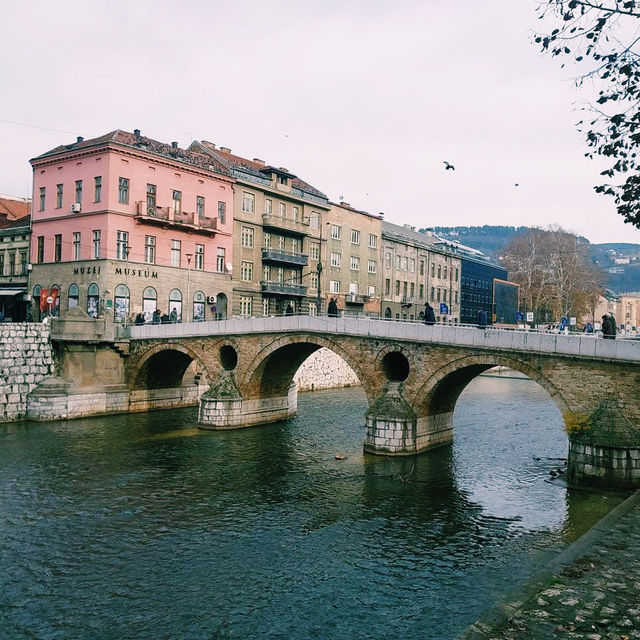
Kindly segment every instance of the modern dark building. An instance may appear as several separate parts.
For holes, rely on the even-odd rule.
[[[490,324],[496,321],[494,293],[494,284],[496,280],[507,281],[507,270],[492,262],[486,255],[479,251],[462,245],[458,245],[458,250],[461,261],[461,323],[477,324],[480,310],[484,310],[487,315],[487,319]],[[509,323],[513,323],[515,319],[511,319]]]

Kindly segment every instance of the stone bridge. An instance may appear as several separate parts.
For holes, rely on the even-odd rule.
[[[505,330],[454,325],[428,325],[363,318],[336,318],[301,316],[282,317],[236,319],[218,322],[130,327],[128,336],[79,341],[77,331],[58,330],[57,345],[62,385],[76,383],[75,391],[66,390],[68,409],[70,396],[82,396],[82,385],[97,375],[104,387],[105,403],[97,402],[95,394],[86,401],[94,411],[68,411],[68,416],[93,414],[98,406],[103,412],[140,410],[199,403],[199,421],[202,428],[233,429],[283,420],[295,414],[298,400],[293,376],[306,357],[323,346],[342,357],[358,376],[369,403],[366,419],[365,452],[389,455],[411,455],[453,441],[453,413],[458,397],[470,381],[485,370],[500,365],[519,371],[540,384],[562,412],[570,438],[570,469],[574,478],[619,485],[640,483],[640,341],[598,339],[594,337]],[[29,417],[42,419],[51,418],[39,403],[42,397],[35,391]]]

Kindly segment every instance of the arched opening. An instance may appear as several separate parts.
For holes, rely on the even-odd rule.
[[[205,303],[206,299],[204,293],[201,291],[195,291],[193,298],[193,312],[192,317],[194,322],[201,322],[205,320]]]
[[[87,292],[87,312],[90,317],[96,318],[98,317],[99,301],[99,287],[95,282],[89,285]]]
[[[227,296],[223,293],[218,293],[216,297],[216,302],[211,308],[213,319],[218,320],[222,320],[226,319],[227,315]]]
[[[392,315],[392,313],[391,308],[387,307],[385,310],[384,317],[387,319],[391,319]]]
[[[41,318],[41,286],[38,284],[36,284],[33,289],[32,298],[32,317],[34,322],[39,322]]]
[[[148,323],[152,322],[153,315],[154,311],[158,308],[157,303],[157,293],[154,287],[146,287],[143,291],[143,298],[142,302],[143,306],[143,311],[145,318],[145,322]]]
[[[77,284],[70,284],[68,291],[68,311],[78,306],[79,300],[79,288]]]
[[[178,322],[182,322],[182,293],[177,289],[172,289],[169,294],[169,310],[168,312],[170,316],[176,318]]]
[[[202,369],[198,365],[193,355],[182,349],[160,348],[143,361],[137,372],[133,381],[133,387],[137,390],[147,390],[174,389],[199,383]]]
[[[114,322],[125,323],[129,315],[130,301],[129,289],[126,285],[120,284],[115,287],[114,296]]]

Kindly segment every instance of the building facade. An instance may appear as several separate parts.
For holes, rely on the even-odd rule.
[[[234,154],[226,147],[218,147],[210,141],[193,142],[190,148],[194,151],[205,154],[223,165],[235,181],[234,188],[233,278],[234,282],[233,314],[245,316],[258,315],[268,316],[286,313],[316,314],[321,287],[319,266],[322,220],[330,209],[327,196],[282,167],[272,166],[257,158],[250,160]]]
[[[458,244],[458,249],[462,263],[461,298],[461,323],[477,324],[481,310],[486,312],[487,321],[491,323],[496,322],[496,315],[494,301],[494,282],[498,280],[507,281],[507,270],[491,262],[487,256],[480,251]]]
[[[32,312],[36,319],[45,314],[58,315],[80,305],[90,316],[109,315],[116,321],[131,320],[132,315],[142,312],[148,322],[156,308],[166,315],[175,310],[178,319],[189,321],[225,317],[232,292],[230,268],[233,258],[233,180],[223,166],[208,157],[178,148],[177,143],[165,144],[143,136],[136,129],[133,133],[118,130],[88,141],[79,136],[75,143],[61,146],[31,160],[34,173],[34,202],[32,218],[31,256],[33,267],[31,274]]]
[[[414,227],[408,225],[402,226],[384,222],[382,232],[383,242],[381,259],[383,263],[381,271],[381,315],[386,318],[412,320],[422,320],[427,301],[433,307],[436,321],[442,323],[458,323],[460,316],[460,284],[461,262],[453,246],[445,242],[430,232],[424,233],[416,232]]]
[[[30,216],[26,214],[23,218],[9,220],[6,213],[0,213],[0,314],[5,321],[21,322],[27,320],[29,308],[28,281],[30,265],[29,253],[30,237]]]
[[[380,312],[380,276],[382,237],[382,215],[377,215],[354,209],[348,203],[342,202],[338,204],[332,203],[322,227],[323,302],[322,309],[326,313],[328,303],[333,297],[343,315],[367,315],[378,316]]]

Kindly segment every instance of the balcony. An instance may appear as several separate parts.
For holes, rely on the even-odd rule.
[[[345,304],[353,304],[362,305],[369,301],[369,297],[363,294],[351,293],[345,293]]]
[[[264,261],[280,263],[299,266],[306,266],[308,263],[308,256],[304,254],[292,252],[271,248],[262,248],[262,260]]]
[[[296,220],[279,216],[272,213],[263,213],[263,226],[266,228],[271,228],[297,235],[304,236],[308,235],[310,226],[308,221]]]
[[[263,293],[277,295],[303,297],[307,294],[307,287],[303,285],[280,282],[261,281],[261,290]]]
[[[137,223],[159,226],[165,228],[169,228],[212,236],[217,233],[217,218],[201,218],[192,212],[185,212],[175,213],[172,207],[159,207],[159,206],[148,208],[146,201],[140,201],[136,203],[136,212],[135,219]]]
[[[415,296],[412,296],[404,295],[401,300],[401,304],[407,306],[409,306],[415,304]]]

